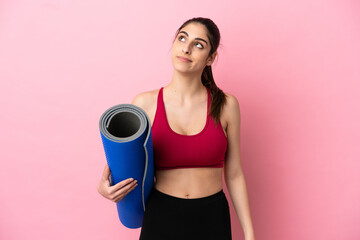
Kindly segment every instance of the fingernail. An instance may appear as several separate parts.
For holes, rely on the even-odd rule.
[[[131,178],[130,177],[130,181],[133,181],[135,179]]]

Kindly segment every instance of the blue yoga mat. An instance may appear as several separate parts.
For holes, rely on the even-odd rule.
[[[145,205],[153,186],[154,180],[153,152],[151,130],[151,125],[148,115],[140,108],[131,104],[122,104],[111,107],[102,114],[99,123],[101,136],[106,156],[107,163],[111,171],[110,181],[112,185],[128,178],[135,178],[138,182],[138,186],[123,198],[123,199],[116,203],[119,219],[124,226],[130,228],[137,228],[141,227],[145,209]]]

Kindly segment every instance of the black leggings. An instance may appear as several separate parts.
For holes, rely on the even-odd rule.
[[[175,240],[180,239],[195,240],[231,240],[231,225],[228,201],[227,200],[223,190],[209,196],[193,199],[187,199],[175,197],[161,192],[154,188],[146,204],[146,209],[144,215],[140,237],[140,240]]]

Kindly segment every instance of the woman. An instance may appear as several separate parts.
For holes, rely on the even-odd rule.
[[[225,93],[216,86],[212,74],[211,65],[215,59],[220,39],[219,30],[212,20],[205,18],[195,18],[187,20],[179,29],[173,42],[171,57],[174,71],[171,82],[166,86],[157,90],[142,93],[136,96],[132,103],[142,108],[148,115],[151,121],[152,129],[155,170],[156,181],[146,206],[140,237],[141,240],[158,239],[217,239],[222,240],[231,239],[231,228],[228,202],[222,189],[222,171],[224,170],[226,184],[238,217],[244,231],[246,240],[255,240],[249,207],[245,180],[240,163],[240,113],[238,101],[234,96]],[[110,170],[106,164],[102,178],[98,186],[98,192],[116,203],[137,186],[136,180],[128,179],[110,187],[109,178]]]

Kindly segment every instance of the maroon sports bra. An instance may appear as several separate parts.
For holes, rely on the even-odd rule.
[[[223,131],[220,120],[216,127],[213,118],[209,115],[210,97],[210,90],[207,88],[208,101],[207,99],[207,118],[205,126],[202,131],[194,135],[184,135],[174,132],[171,128],[167,120],[164,102],[163,99],[163,86],[159,91],[158,95],[156,112],[152,128],[152,134],[154,158],[155,169],[195,168],[204,167],[214,167],[216,168],[223,167],[224,163],[227,146],[227,139]]]

